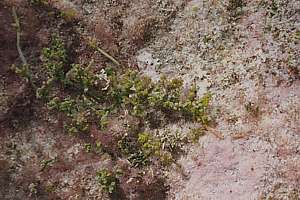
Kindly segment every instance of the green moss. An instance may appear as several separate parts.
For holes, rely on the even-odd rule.
[[[85,133],[89,133],[91,127],[97,125],[100,130],[105,131],[109,124],[111,118],[125,112],[131,115],[139,121],[137,128],[128,130],[127,126],[126,133],[122,136],[111,135],[113,139],[121,138],[118,142],[119,149],[116,153],[117,157],[127,158],[132,167],[141,168],[153,164],[161,164],[167,166],[175,162],[176,156],[183,150],[183,146],[189,142],[195,142],[204,133],[199,130],[194,130],[187,136],[183,136],[178,132],[173,133],[167,131],[163,134],[158,136],[151,132],[143,131],[146,129],[145,122],[152,118],[158,116],[152,116],[157,112],[165,114],[165,117],[171,116],[177,119],[179,118],[195,122],[201,123],[206,126],[210,122],[209,109],[209,103],[212,95],[209,92],[200,98],[197,95],[197,87],[195,83],[189,88],[188,93],[184,92],[183,84],[183,80],[178,78],[169,80],[166,76],[162,76],[158,82],[153,82],[149,77],[141,75],[138,71],[132,70],[126,70],[122,72],[117,72],[109,68],[99,71],[93,68],[93,62],[87,64],[72,64],[68,63],[67,52],[65,48],[65,42],[58,36],[54,36],[48,46],[42,50],[42,65],[45,72],[42,78],[44,81],[36,91],[37,97],[45,102],[48,109],[52,111],[51,114],[61,113],[64,117],[64,127],[67,133],[72,135]],[[116,174],[107,170],[100,170],[97,174],[97,180],[105,192],[112,193],[116,190],[117,178]],[[95,149],[96,152],[103,153],[101,143],[97,143],[95,147],[91,144],[85,144],[84,148],[86,152],[90,152]]]
[[[128,161],[132,164],[133,167],[137,167],[139,168],[150,164],[150,158],[156,156],[156,157],[160,155],[161,148],[161,144],[159,140],[156,138],[150,135],[149,133],[144,132],[139,134],[137,138],[133,137],[125,136],[118,142],[118,145],[123,154],[127,157]]]
[[[28,82],[32,80],[32,75],[29,69],[29,66],[27,65],[22,65],[19,67],[17,67],[13,65],[11,68],[11,69],[15,71],[15,73],[22,77]]]
[[[115,191],[117,186],[118,180],[114,174],[108,170],[104,169],[99,171],[98,171],[96,175],[96,178],[102,189],[107,192],[111,194]]]
[[[164,135],[161,136],[160,139],[162,145],[162,149],[163,149],[167,151],[175,154],[176,153],[181,150],[183,146],[186,142],[186,138],[181,135],[178,130],[176,131],[175,132],[175,133],[169,130],[165,132]]]
[[[149,133],[146,132],[138,134],[138,142],[141,147],[142,151],[146,153],[144,154],[151,155],[158,155],[160,150],[161,150],[161,142],[156,138]]]
[[[206,123],[208,122],[208,119],[206,109],[208,105],[211,95],[209,94],[205,95],[202,99],[197,99],[197,92],[196,86],[192,86],[189,92],[187,100],[183,101],[181,97],[183,93],[183,81],[180,79],[168,79],[163,75],[158,83],[153,83],[149,77],[141,76],[135,71],[129,71],[120,77],[118,82],[114,81],[110,91],[110,93],[115,100],[116,104],[121,105],[125,105],[130,109],[132,114],[139,117],[143,117],[147,115],[147,111],[151,109],[159,109],[163,111],[169,111],[178,112],[184,115],[192,117],[195,120]]]
[[[88,143],[86,143],[85,142],[84,147],[85,152],[89,153],[90,151],[91,153],[92,148],[92,144]]]
[[[134,139],[136,138],[132,138],[126,135],[124,135],[118,142],[118,146],[122,153],[127,156],[134,153],[135,152],[137,148],[137,144],[135,140]]]
[[[60,103],[60,99],[57,97],[55,97],[51,99],[47,104],[48,109],[52,110],[57,109],[58,110],[60,106],[59,103]]]
[[[162,165],[166,166],[170,166],[172,164],[176,162],[171,153],[166,151],[161,151],[160,156],[159,154],[159,159],[162,164]]]
[[[36,93],[36,97],[39,99],[43,99],[41,100],[47,101],[49,97],[49,85],[44,83],[40,88],[37,88]]]
[[[133,167],[139,168],[150,164],[149,156],[151,156],[145,152],[144,151],[138,150],[138,151],[131,154],[130,155],[128,158],[129,163],[130,162]]]
[[[66,97],[65,99],[58,104],[58,110],[61,112],[67,113],[69,116],[73,116],[74,112],[76,112],[75,104],[76,104],[75,100],[71,99],[71,97]]]
[[[66,75],[66,83],[70,85],[74,85],[79,87],[78,88],[82,89],[82,92],[86,93],[94,88],[97,88],[98,85],[101,81],[102,80],[100,75],[91,71],[89,67],[85,67],[81,65],[77,64],[73,64],[71,69],[70,69]]]
[[[48,109],[52,110],[56,110],[60,112],[65,113],[69,118],[70,123],[65,123],[65,129],[68,133],[73,134],[82,132],[83,133],[87,132],[89,129],[89,122],[88,117],[89,119],[90,114],[89,110],[85,110],[85,106],[84,101],[83,99],[79,99],[75,100],[69,96],[61,100],[57,97],[55,97],[48,102],[47,105]]]
[[[195,129],[191,129],[189,134],[188,135],[189,142],[190,140],[192,143],[196,143],[200,140],[198,139],[205,134],[205,131],[201,128],[197,128]]]
[[[41,164],[41,171],[42,171],[48,167],[52,166],[52,165],[55,161],[55,159],[49,159],[47,160],[42,160],[40,166]]]
[[[103,152],[103,147],[101,142],[97,141],[95,144],[95,148],[94,148],[96,153],[98,153],[98,154]]]
[[[44,67],[49,77],[54,79],[57,80],[63,80],[64,78],[64,67],[66,63],[67,59],[67,55],[64,42],[57,36],[53,36],[52,40],[49,47],[43,48],[42,53],[42,58],[44,65]]]
[[[97,109],[96,114],[98,118],[98,127],[103,130],[106,129],[107,126],[109,122],[108,118],[109,112],[110,114],[109,110],[98,110]]]

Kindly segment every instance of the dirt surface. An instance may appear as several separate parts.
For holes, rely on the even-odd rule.
[[[0,1],[0,198],[5,200],[30,199],[174,199],[182,200],[216,199],[288,199],[295,200],[300,199],[300,73],[300,49],[299,44],[300,34],[300,3],[296,0],[287,1],[283,0],[266,1],[252,0],[205,1],[165,0],[154,1],[150,0],[116,1],[77,0],[49,1],[41,6],[24,0]],[[32,71],[37,73],[41,71],[39,55],[42,48],[48,44],[52,33],[59,33],[68,41],[67,46],[70,50],[68,63],[88,64],[92,60],[99,68],[112,65],[108,59],[90,50],[87,44],[89,40],[96,40],[103,49],[120,61],[123,67],[134,68],[149,76],[156,82],[163,73],[169,78],[181,77],[187,86],[196,83],[199,97],[209,90],[213,96],[211,104],[214,127],[209,129],[197,144],[184,146],[185,153],[179,157],[180,170],[174,165],[164,172],[167,181],[148,181],[127,177],[121,180],[123,193],[112,196],[102,192],[95,178],[95,174],[99,168],[126,165],[124,160],[113,160],[109,153],[86,152],[86,143],[94,144],[100,133],[95,130],[90,136],[71,137],[64,132],[62,126],[63,116],[56,117],[37,99],[29,84],[14,73],[11,66],[21,64],[16,46],[16,32],[12,15],[12,6],[16,6],[22,28],[21,43],[23,52],[29,63],[33,66]],[[197,127],[197,124],[180,121],[155,131],[173,130],[184,134],[189,127]],[[109,131],[122,133],[117,124],[126,123],[118,118]],[[108,138],[98,138],[109,146],[116,144]],[[151,168],[144,177],[155,174]],[[137,176],[137,172],[131,172]]]
[[[145,49],[141,50],[137,57],[140,61],[140,65],[148,75],[157,79],[162,72],[171,77],[182,76],[188,85],[196,81],[200,93],[208,90],[213,92],[218,135],[224,135],[224,140],[220,140],[213,131],[208,135],[200,139],[199,146],[191,148],[187,156],[182,158],[180,162],[189,175],[189,180],[176,179],[173,172],[169,173],[171,184],[171,199],[299,199],[299,135],[300,84],[299,77],[299,40],[296,35],[299,30],[299,2],[293,1],[280,2],[281,6],[271,18],[268,8],[259,1],[243,1],[246,5],[241,8],[241,13],[238,17],[233,19],[228,11],[228,3],[213,1],[195,1],[189,3],[181,14],[176,18],[169,34],[157,39]]]

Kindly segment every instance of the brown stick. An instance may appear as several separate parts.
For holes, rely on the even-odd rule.
[[[15,23],[17,34],[17,49],[21,60],[23,64],[23,65],[27,65],[28,64],[26,59],[21,49],[20,44],[21,29],[20,24],[19,18],[18,18],[15,7],[12,8],[12,12],[15,22]]]

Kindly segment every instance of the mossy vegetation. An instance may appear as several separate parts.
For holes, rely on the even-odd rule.
[[[111,194],[112,193],[116,190],[118,180],[116,176],[116,175],[109,171],[105,169],[98,171],[96,176],[97,178],[97,180],[101,186],[102,189],[107,192]]]
[[[42,59],[44,64],[43,66],[48,75],[49,78],[56,80],[63,80],[64,76],[64,67],[66,62],[66,58],[67,56],[64,42],[57,36],[53,36],[49,47],[43,48],[42,53]]]
[[[197,141],[204,132],[197,130],[193,130],[186,136],[182,137],[179,132],[166,131],[165,134],[158,135],[150,131],[142,131],[146,128],[145,123],[148,119],[155,118],[155,112],[161,112],[170,120],[187,120],[200,123],[204,126],[209,125],[210,119],[208,106],[212,95],[208,93],[201,98],[197,97],[197,89],[196,85],[192,85],[188,91],[187,95],[184,95],[183,88],[183,80],[177,78],[169,80],[166,76],[162,76],[158,82],[154,82],[148,77],[140,74],[138,71],[129,69],[125,70],[117,71],[112,68],[106,68],[96,69],[92,61],[88,64],[68,63],[68,54],[65,43],[61,37],[57,35],[53,35],[48,47],[44,48],[41,53],[41,60],[43,68],[43,73],[34,75],[43,82],[36,81],[37,88],[36,93],[37,98],[42,100],[50,111],[54,114],[58,112],[65,116],[64,121],[64,127],[66,132],[72,135],[90,134],[91,126],[96,125],[99,130],[106,132],[111,118],[125,112],[142,122],[134,129],[130,129],[122,135],[115,134],[110,136],[116,138],[118,142],[117,147],[120,153],[115,152],[115,156],[127,159],[132,167],[141,170],[145,167],[151,165],[159,165],[168,166],[176,161],[175,156],[182,151],[184,144]],[[102,170],[97,173],[97,179],[103,190],[109,193],[113,193],[116,189],[119,179],[108,170]],[[83,146],[86,152],[90,152],[94,149],[92,144],[87,143]],[[131,127],[130,123],[126,126]],[[108,132],[104,134],[112,134]]]

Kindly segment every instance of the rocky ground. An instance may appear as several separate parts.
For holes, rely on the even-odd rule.
[[[213,96],[211,116],[215,124],[213,128],[209,128],[197,144],[184,146],[185,153],[181,155],[177,162],[181,165],[181,170],[173,166],[164,171],[165,185],[169,186],[166,195],[155,195],[162,192],[155,186],[140,190],[150,194],[139,199],[246,199],[280,199],[295,200],[300,199],[300,73],[300,45],[300,3],[296,0],[228,0],[224,1],[206,0],[157,0],[129,1],[65,0],[61,1],[49,0],[46,6],[41,6],[25,0],[5,0],[0,3],[0,96],[0,199],[108,199],[108,195],[102,192],[95,179],[95,173],[100,168],[115,165],[109,155],[86,151],[86,144],[93,141],[88,137],[71,137],[62,131],[61,118],[55,119],[33,94],[28,84],[14,73],[10,66],[20,64],[19,55],[16,46],[16,33],[11,9],[14,5],[20,18],[22,28],[21,43],[25,57],[34,65],[33,71],[39,71],[39,52],[47,44],[52,33],[59,32],[69,41],[70,55],[70,62],[86,63],[92,58],[98,65],[109,65],[107,59],[87,50],[85,42],[91,38],[97,40],[103,49],[113,56],[124,66],[136,69],[157,81],[162,74],[170,78],[181,77],[187,87],[196,83],[199,97],[209,90]],[[156,131],[173,130],[184,134],[187,129],[196,124],[180,121],[157,129]],[[127,195],[127,199],[138,199],[133,196]],[[50,167],[44,168],[46,162]]]

